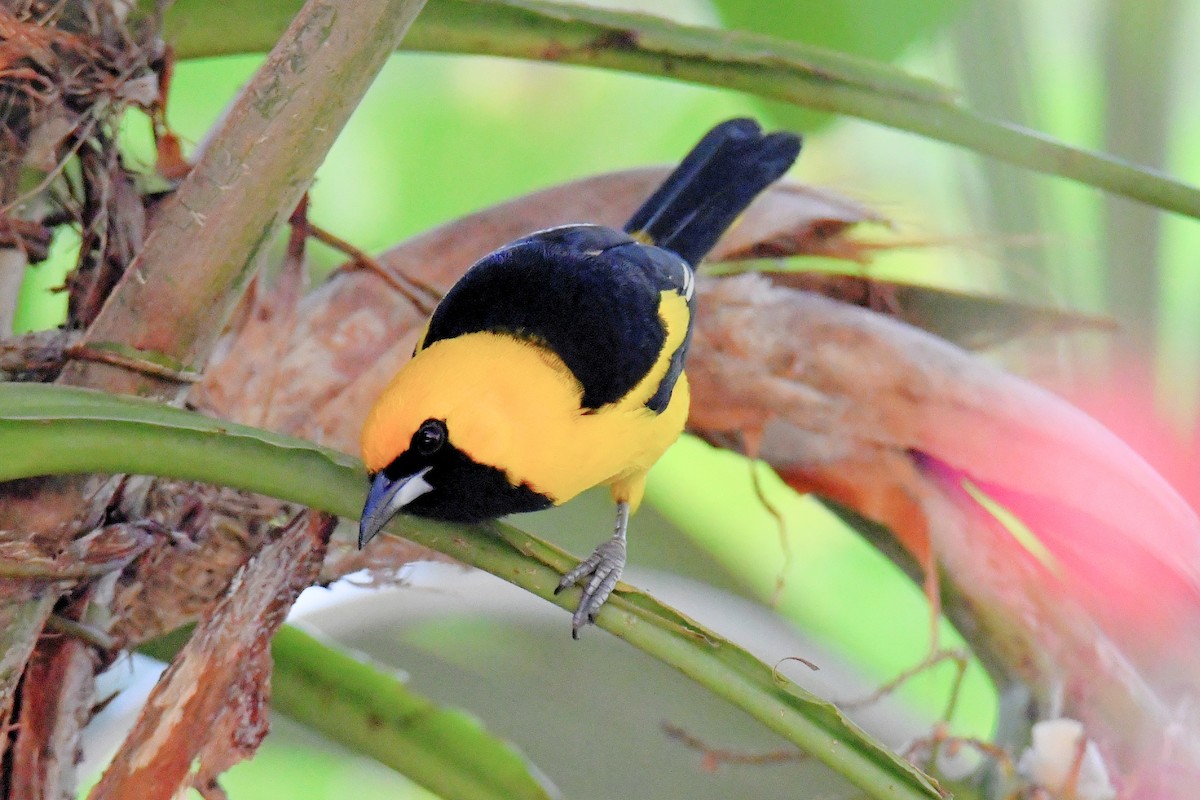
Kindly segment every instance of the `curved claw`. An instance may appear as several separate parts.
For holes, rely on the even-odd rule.
[[[613,591],[623,571],[626,560],[626,546],[625,539],[614,537],[596,548],[592,555],[560,579],[556,593],[573,585],[584,578],[590,576],[584,586],[580,601],[572,619],[572,637],[578,639],[579,631],[585,624],[594,623],[596,615]]]
[[[580,630],[585,624],[594,623],[597,613],[610,596],[620,578],[626,563],[626,530],[629,512],[627,503],[620,503],[618,507],[617,527],[612,538],[598,546],[589,557],[562,577],[554,593],[558,594],[586,577],[590,577],[584,586],[579,604],[572,618],[572,637],[578,639]]]

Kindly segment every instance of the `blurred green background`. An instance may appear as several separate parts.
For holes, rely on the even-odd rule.
[[[1200,288],[1194,257],[1200,243],[1200,226],[1060,180],[1038,176],[907,134],[767,103],[742,95],[651,78],[486,58],[402,54],[391,59],[316,177],[310,214],[318,224],[371,252],[447,220],[525,192],[601,171],[677,160],[713,122],[746,114],[806,132],[806,147],[792,177],[844,193],[884,213],[895,227],[864,232],[864,237],[915,245],[881,252],[869,274],[974,291],[1008,294],[1043,304],[1113,314],[1124,326],[1119,337],[1084,336],[1007,348],[997,355],[1010,365],[1060,388],[1076,388],[1131,369],[1180,438],[1190,433],[1196,407],[1200,338],[1193,300]],[[671,0],[637,8],[689,23],[754,29],[884,60],[958,89],[968,106],[1081,145],[1109,151],[1200,182],[1200,105],[1190,101],[1198,56],[1184,32],[1200,30],[1200,6],[1179,1],[1066,0],[1050,4],[1037,0]],[[675,572],[765,604],[783,578],[775,608],[780,618],[819,648],[856,666],[869,688],[921,660],[929,647],[927,608],[917,589],[812,500],[798,497],[762,470],[768,497],[785,512],[789,556],[785,558],[778,525],[755,495],[747,461],[685,439],[654,470],[648,496],[651,507],[632,524],[631,563],[646,569]],[[532,650],[520,626],[489,636],[465,613],[433,624],[411,620],[343,630],[345,640],[404,669],[411,660],[418,690],[483,714],[458,680],[493,680],[485,695],[505,692],[502,669],[465,677],[450,666],[466,641],[474,659],[500,663],[516,650],[541,663],[536,682],[582,658],[565,635],[566,619],[552,618],[546,642]],[[233,770],[224,784],[236,798],[424,797],[386,770],[332,748],[294,726],[280,724],[256,759]],[[170,102],[170,125],[194,148],[261,60],[257,56],[180,63]],[[53,326],[64,316],[64,297],[53,292],[71,263],[73,240],[61,233],[50,262],[29,270],[17,322],[20,331]],[[583,553],[609,524],[606,504],[593,494],[557,512],[518,521]],[[607,796],[597,776],[574,782],[565,764],[544,762],[511,716],[520,704],[488,710],[487,725],[514,738],[570,797]],[[994,722],[994,694],[979,670],[972,669],[954,725],[957,733],[987,737]],[[934,718],[945,704],[950,670],[942,668],[909,683],[899,694],[915,718]],[[147,120],[132,114],[124,129],[131,160],[150,167],[153,155]],[[628,651],[590,631],[582,648],[607,647],[617,658],[595,655],[592,663],[623,664]],[[640,781],[647,795],[686,796],[668,771],[660,787]],[[315,244],[310,255],[317,277],[342,259]],[[736,779],[758,781],[777,767],[728,768]],[[596,689],[603,695],[643,679],[633,673]],[[796,777],[778,771],[764,780],[794,790]],[[679,769],[699,773],[699,756],[684,751]],[[681,681],[647,671],[645,681]],[[725,747],[720,726],[709,738]]]

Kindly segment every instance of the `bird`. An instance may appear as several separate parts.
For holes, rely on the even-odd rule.
[[[559,581],[555,594],[582,582],[582,595],[572,618],[572,637],[592,622],[616,586],[626,564],[628,520],[642,500],[648,470],[681,434],[688,418],[689,394],[684,365],[696,313],[695,268],[755,197],[783,175],[800,154],[801,138],[789,132],[765,133],[752,118],[723,121],[706,134],[620,230],[597,224],[570,224],[533,232],[497,249],[471,266],[436,305],[411,358],[391,379],[366,416],[360,446],[371,484],[358,527],[361,549],[398,513],[469,524],[558,505],[594,486],[607,485],[617,508],[613,535]]]

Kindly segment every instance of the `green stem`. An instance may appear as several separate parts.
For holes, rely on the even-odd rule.
[[[857,117],[955,145],[1042,173],[1061,176],[1191,217],[1200,218],[1200,190],[1160,172],[1106,155],[1072,147],[1038,132],[981,116],[960,105],[950,89],[905,74],[891,67],[768,36],[681,25],[646,15],[536,0],[432,0],[403,43],[404,50],[489,55],[603,67],[733,89],[810,108]],[[179,0],[167,18],[168,30],[181,58],[260,51],[274,43],[280,21],[300,0],[276,0],[254,4],[250,14],[246,2],[209,3],[202,0]]]
[[[158,365],[174,371],[201,370],[248,282],[271,253],[270,244],[288,220],[343,126],[424,5],[424,0],[361,0],[351,3],[310,0],[289,24],[274,31],[267,59],[221,120],[199,159],[161,213],[147,239],[85,334],[80,347],[134,360],[148,350]],[[95,360],[76,360],[67,365],[58,382],[146,396],[175,397],[180,383],[161,375]]]
[[[365,474],[357,460],[303,441],[143,401],[60,387],[10,383],[0,386],[0,445],[7,457],[0,460],[0,481],[50,474],[90,472],[136,473],[215,483],[281,498],[353,519],[360,511],[366,488]],[[622,585],[599,615],[596,624],[673,667],[839,772],[855,785],[878,800],[914,800],[941,797],[929,779],[855,726],[834,706],[784,680],[745,651],[636,590]],[[503,525],[465,527],[401,517],[390,528],[401,536],[491,573],[568,610],[577,602],[577,593],[552,594],[561,574],[577,562],[571,555],[524,533]]]
[[[363,660],[339,650],[294,627],[284,625],[270,643],[275,666],[272,677],[272,707],[299,722],[390,767],[442,797],[481,800],[549,799],[549,795],[531,776],[526,762],[508,745],[485,732],[477,721],[461,711],[443,708],[410,690],[402,679]]]
[[[1153,165],[1166,162],[1172,110],[1178,90],[1175,65],[1179,63],[1180,48],[1191,46],[1174,33],[1185,21],[1185,4],[1177,0],[1161,0],[1133,5],[1121,0],[1103,2],[1103,84],[1105,88],[1103,118],[1097,122],[1103,132],[1105,148]],[[1129,364],[1152,363],[1162,326],[1163,265],[1160,258],[1162,217],[1152,209],[1132,205],[1118,198],[1106,198],[1103,210],[1103,231],[1098,256],[1108,263],[1101,273],[1109,278],[1107,307],[1123,322],[1122,336],[1112,342],[1117,356],[1111,380],[1119,380]]]

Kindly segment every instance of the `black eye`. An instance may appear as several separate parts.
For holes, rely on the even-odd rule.
[[[430,419],[425,421],[414,435],[412,441],[412,446],[420,455],[430,456],[436,453],[444,444],[448,435],[445,423],[439,420]]]

